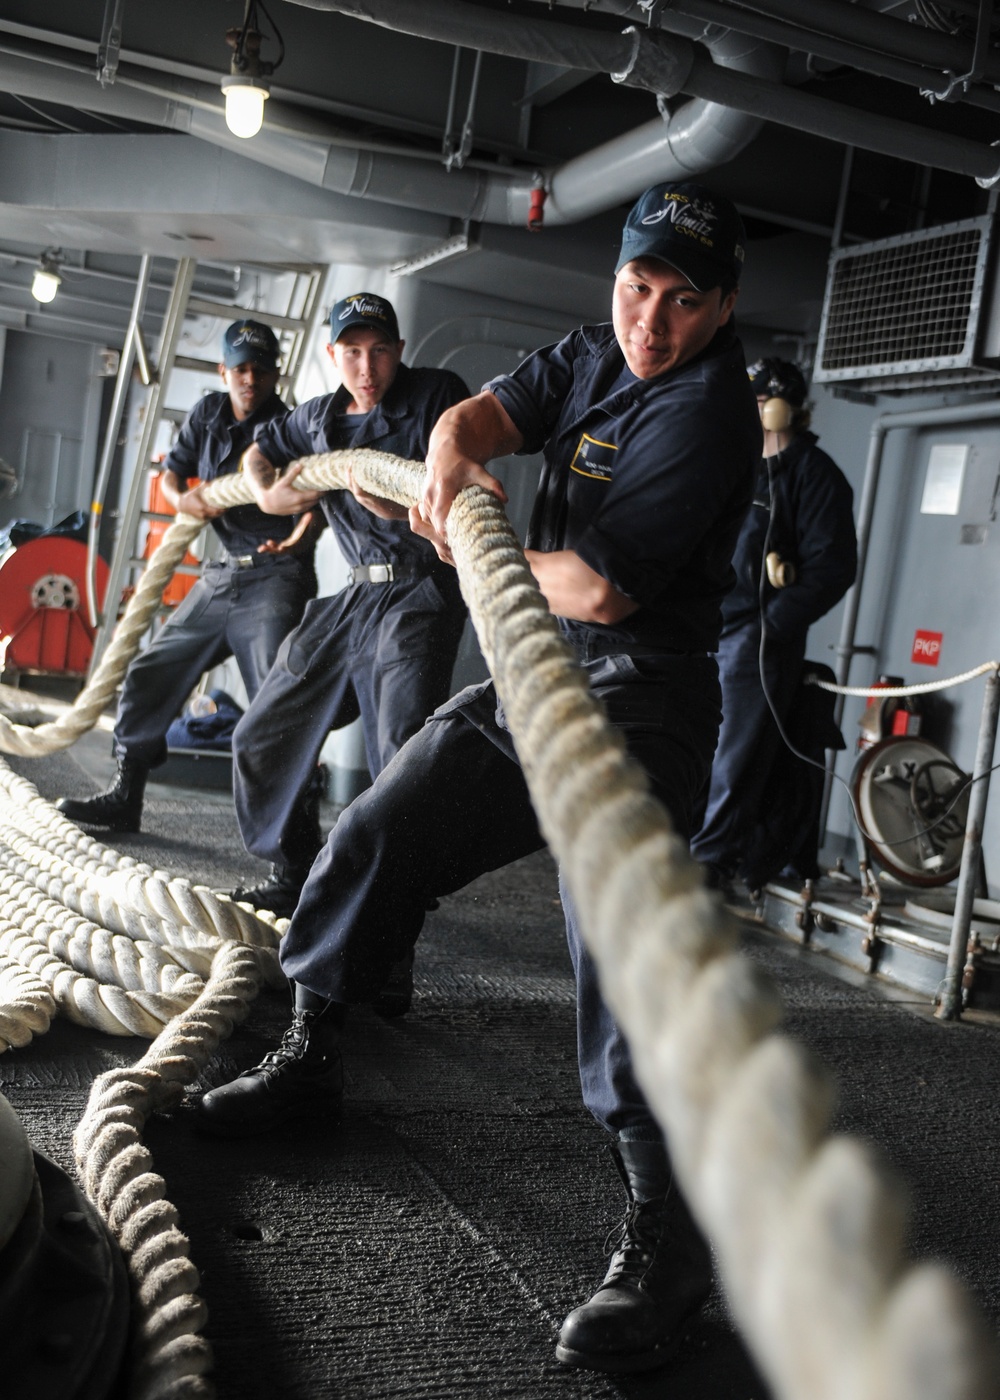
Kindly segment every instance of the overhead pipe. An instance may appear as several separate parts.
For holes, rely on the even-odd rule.
[[[886,116],[873,121],[872,114],[717,65],[702,47],[685,38],[632,27],[619,36],[553,21],[510,16],[468,5],[462,0],[290,0],[310,8],[336,12],[412,35],[469,46],[511,57],[612,74],[613,80],[669,96],[684,92],[753,116],[877,153],[970,176],[987,186],[1000,178],[1000,160],[992,147]],[[873,16],[899,30],[907,27]],[[829,5],[832,0],[814,0]]]
[[[815,44],[828,37],[865,49],[872,56],[906,60],[940,73],[947,69],[965,73],[973,67],[974,44],[966,39],[888,16],[878,9],[839,0],[771,0],[712,0],[714,10],[724,11],[725,19],[713,17],[709,21],[746,33],[754,32],[749,26],[757,15],[789,25],[789,32],[809,33],[811,43],[795,42],[791,37],[774,40],[790,48],[820,54]],[[645,24],[648,8],[631,0],[558,0],[562,7],[601,12]],[[707,18],[706,0],[670,0],[669,4],[655,8],[655,25],[672,31],[676,17]],[[985,58],[981,66],[984,79],[993,85],[1000,84],[1000,59],[994,54]],[[882,9],[898,8],[898,0],[882,0]],[[294,3],[308,4],[311,0],[290,0]],[[548,7],[550,0],[537,0]],[[804,30],[807,15],[809,28]]]
[[[690,177],[734,159],[757,134],[762,122],[721,104],[695,99],[669,117],[655,119],[549,171],[530,176],[514,171],[430,170],[403,162],[380,160],[375,153],[320,149],[308,139],[291,143],[265,129],[254,138],[250,152],[208,113],[192,112],[190,133],[340,193],[421,208],[469,221],[524,226],[537,218],[539,184],[547,192],[544,219],[549,226],[573,223],[633,198],[638,191],[655,180]],[[761,75],[777,75],[784,66],[784,55],[774,48],[722,33],[712,43],[720,63]],[[657,54],[657,81],[650,86],[659,94],[675,95],[686,66],[687,51],[678,66]],[[632,36],[603,36],[615,40],[608,53],[632,68],[636,54]]]
[[[554,221],[573,221],[608,207],[604,197],[609,188],[615,195],[614,203],[626,202],[655,181],[696,176],[736,158],[761,130],[762,121],[728,106],[694,97],[671,114],[664,109],[663,116],[565,163],[545,177]],[[722,29],[706,39],[702,25],[682,20],[687,29],[686,39],[705,39],[716,65],[777,82],[783,73],[787,56],[784,50]]]
[[[757,129],[745,120],[772,120],[868,150],[969,175],[989,184],[999,176],[1000,159],[990,147],[886,117],[874,123],[869,115],[714,62],[705,49],[688,38],[632,29],[621,36],[557,22],[502,16],[452,0],[316,0],[312,7],[337,11],[427,37],[517,57],[610,73],[615,80],[669,97],[681,92],[747,115],[726,130],[730,115],[685,104],[667,123],[652,122],[546,174],[548,224],[568,223],[624,201],[653,179],[698,173],[733,156]],[[0,55],[0,89],[132,117],[192,134],[313,184],[344,194],[479,222],[524,225],[539,172],[439,170],[415,156],[344,147],[309,131],[298,136],[278,131],[270,124],[250,142],[241,142],[224,127],[219,100],[203,101],[206,85],[172,81],[167,90],[177,96],[152,95],[130,87],[123,103],[123,73],[113,87],[102,91],[89,75],[65,63],[55,76],[40,61]],[[762,62],[774,61],[764,48]],[[749,61],[734,53],[732,63]]]
[[[539,173],[511,170],[481,171],[469,163],[462,171],[441,169],[438,154],[416,155],[381,144],[358,142],[351,146],[340,132],[331,137],[323,124],[307,116],[298,131],[296,110],[271,102],[266,127],[249,142],[233,136],[223,121],[221,100],[204,85],[162,78],[153,86],[121,72],[113,89],[101,90],[90,75],[68,58],[55,63],[10,52],[10,44],[0,43],[0,90],[120,116],[188,134],[316,186],[342,194],[477,222],[522,225],[529,219],[533,187],[539,186]],[[562,166],[551,175],[559,195],[547,189],[546,223],[553,225],[575,221],[626,200],[651,180],[695,173],[735,157],[759,130],[759,122],[706,103],[688,103],[667,122],[658,118]],[[723,34],[717,43],[721,62],[745,63],[760,72],[773,71],[779,60],[761,45],[730,44]],[[632,46],[618,36],[606,36],[614,40],[613,55],[626,62]]]
[[[851,40],[809,30],[802,21],[796,23],[774,18],[726,0],[676,0],[678,9],[661,14],[659,21],[661,27],[677,33],[676,23],[688,17],[710,24],[724,25],[734,31],[839,65],[847,66],[924,92],[933,81],[941,79],[944,71],[938,57],[933,64],[920,63],[874,50]],[[964,104],[1000,112],[1000,95],[990,87],[972,86],[959,98]]]
[[[946,68],[965,73],[972,68],[974,46],[971,42],[936,29],[932,30],[866,9],[858,4],[845,5],[842,0],[808,0],[809,25],[818,32],[864,45],[872,49],[916,62],[940,72]],[[800,0],[736,0],[736,5],[800,25],[804,7]],[[992,84],[1000,84],[1000,60],[993,54],[983,63],[983,77]],[[680,9],[686,8],[681,0]]]

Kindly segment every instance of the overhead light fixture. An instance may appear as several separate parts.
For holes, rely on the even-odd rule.
[[[226,97],[225,114],[226,124],[233,134],[242,138],[251,138],[259,132],[263,124],[264,101],[269,97],[269,86],[266,81],[233,75],[222,80],[222,89]]]
[[[270,93],[268,78],[280,64],[284,56],[283,39],[261,0],[247,0],[242,28],[227,30],[226,41],[233,50],[230,75],[222,79],[221,86],[226,98],[225,117],[228,128],[237,137],[248,139],[259,133],[263,123],[264,104]],[[266,19],[279,45],[279,56],[273,63],[263,61],[260,56],[263,35],[258,27],[258,9]]]
[[[45,304],[52,302],[61,283],[59,272],[61,250],[48,249],[41,254],[38,267],[34,270],[31,291],[32,296],[39,302]]]

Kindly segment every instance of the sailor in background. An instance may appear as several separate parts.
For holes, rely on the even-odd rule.
[[[249,852],[273,863],[265,882],[233,891],[233,897],[287,918],[293,913],[303,884],[322,844],[315,777],[321,748],[330,732],[361,717],[369,772],[374,778],[435,708],[447,698],[466,613],[454,570],[439,561],[431,545],[411,534],[403,508],[382,502],[376,516],[348,491],[302,492],[293,485],[302,457],[350,447],[376,450],[422,462],[431,432],[441,412],[469,395],[464,382],[450,370],[406,366],[395,310],[384,297],[362,291],[338,301],[331,310],[328,352],[341,382],[335,391],[310,400],[262,427],[242,465],[259,507],[280,517],[316,506],[325,516],[350,571],[348,587],[315,600],[278,654],[273,669],[233,735],[234,795],[241,833]]]
[[[130,663],[123,686],[114,733],[117,774],[109,790],[90,799],[63,798],[57,805],[69,820],[114,831],[139,831],[148,771],[167,760],[166,732],[204,673],[234,655],[250,700],[256,695],[287,633],[296,626],[317,587],[313,563],[314,543],[320,524],[301,503],[298,511],[280,519],[249,503],[226,510],[206,503],[201,485],[239,470],[241,458],[262,426],[288,409],[277,393],[280,347],[272,329],[259,321],[246,319],[233,322],[224,333],[219,371],[225,390],[205,394],[188,414],[163,465],[162,494],[174,509],[211,523],[224,549],[221,559],[207,563],[199,580],[145,649]]]
[[[768,840],[768,859],[762,859],[759,827],[776,797],[771,778],[783,757],[784,744],[776,720],[792,723],[802,675],[808,629],[840,600],[855,579],[857,560],[852,487],[809,429],[806,380],[793,362],[767,357],[750,366],[748,373],[757,398],[764,435],[764,451],[751,508],[739,537],[734,559],[737,583],[723,603],[723,627],[718,656],[723,696],[723,719],[701,828],[692,843],[692,853],[705,865],[709,884],[725,888],[734,877],[743,878],[752,891],[778,873],[787,860],[776,861],[774,839]],[[787,824],[787,859],[795,856],[800,818]],[[819,755],[833,741],[826,736],[819,745]],[[804,878],[816,871],[797,870]]]

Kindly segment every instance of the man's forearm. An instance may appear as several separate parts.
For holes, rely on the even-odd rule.
[[[279,472],[254,443],[246,451],[241,459],[241,468],[256,498],[273,484]]]
[[[241,466],[259,508],[267,513],[279,516],[296,515],[311,509],[321,499],[323,492],[310,489],[299,489],[295,483],[302,470],[301,463],[291,463],[280,473],[254,444],[247,451],[241,460]]]
[[[612,625],[635,612],[639,605],[619,591],[571,550],[548,552],[526,550],[526,558],[538,585],[554,615],[582,622]]]
[[[451,407],[440,416],[432,432],[428,454],[429,458],[437,454],[465,459],[484,465],[492,459],[515,452],[523,444],[521,435],[494,394],[485,391]]]
[[[175,472],[168,469],[163,471],[160,482],[160,487],[163,497],[173,509],[177,510],[180,497],[184,494],[187,489],[186,483],[182,482]]]

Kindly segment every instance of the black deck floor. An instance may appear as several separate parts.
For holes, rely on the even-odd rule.
[[[284,1131],[275,1139],[222,1143],[197,1137],[184,1110],[151,1123],[146,1139],[176,1205],[202,1275],[220,1400],[333,1400],[624,1397],[628,1400],[768,1400],[717,1295],[690,1330],[670,1367],[646,1377],[616,1380],[562,1368],[553,1359],[553,1340],[562,1317],[600,1278],[604,1234],[620,1215],[621,1197],[601,1133],[581,1106],[576,1075],[572,983],[552,862],[540,855],[478,882],[430,914],[418,952],[415,1004],[406,1019],[387,1023],[364,1011],[354,1016],[346,1061],[348,1103],[336,1131]],[[838,1126],[876,1140],[895,1164],[913,1199],[913,1252],[949,1259],[996,1326],[1000,1318],[997,1240],[1000,1217],[1000,1113],[997,1109],[999,1033],[990,1021],[943,1026],[914,1003],[886,999],[872,983],[834,978],[830,964],[748,927],[746,948],[779,980],[787,1000],[787,1026],[833,1069],[842,1087]],[[38,1149],[70,1168],[70,1136],[96,1072],[138,1057],[144,1044],[102,1036],[59,1021],[45,1037],[0,1059],[0,1083]],[[264,868],[242,853],[229,799],[151,785],[143,834],[117,838],[118,850],[222,888]],[[266,992],[205,1074],[205,1084],[220,1082],[257,1060],[288,1019],[285,998]],[[74,754],[10,762],[47,796],[95,790]]]

